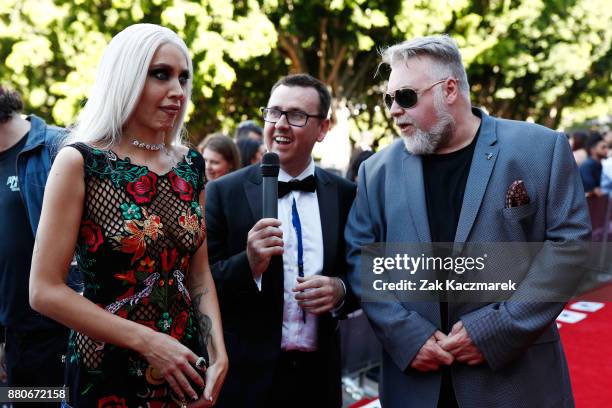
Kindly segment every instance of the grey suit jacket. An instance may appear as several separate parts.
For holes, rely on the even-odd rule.
[[[585,241],[590,239],[590,223],[582,185],[566,138],[561,134],[534,124],[498,119],[476,110],[482,122],[466,186],[455,242],[552,242]],[[486,359],[486,363],[476,366],[454,363],[450,370],[459,407],[563,407],[574,406],[567,367],[554,320],[563,308],[564,303],[518,302],[510,300],[505,302],[449,304],[449,327],[461,319],[470,336]],[[360,169],[358,191],[345,231],[350,284],[356,295],[361,296],[360,266],[361,246],[377,242],[417,243],[430,241],[420,155],[411,155],[405,148],[402,140],[398,140],[363,163]],[[437,407],[441,376],[440,371],[425,373],[411,369],[410,363],[426,340],[441,326],[438,303],[422,302],[362,302],[362,306],[383,346],[383,372],[380,393],[383,407]],[[531,203],[518,207],[504,208],[507,188],[517,179],[525,180]],[[529,266],[527,282],[544,287],[556,278],[554,274],[538,271],[537,261]],[[555,258],[554,247],[548,259]],[[564,266],[559,256],[559,269]]]

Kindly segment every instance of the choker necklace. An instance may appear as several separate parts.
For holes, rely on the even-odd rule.
[[[134,146],[138,148],[154,151],[158,151],[164,149],[165,147],[165,143],[152,144],[148,144],[140,141],[136,139],[133,139],[132,144]]]

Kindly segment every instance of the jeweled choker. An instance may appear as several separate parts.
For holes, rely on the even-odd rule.
[[[152,144],[148,144],[140,141],[136,139],[132,140],[132,145],[138,148],[154,151],[156,151],[161,150],[165,148],[165,143]]]

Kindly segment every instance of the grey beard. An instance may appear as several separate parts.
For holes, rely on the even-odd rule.
[[[448,113],[442,113],[439,119],[429,132],[425,132],[420,129],[415,127],[415,131],[413,135],[409,136],[403,136],[405,147],[411,153],[417,155],[427,155],[432,154],[440,147],[442,147],[448,143],[452,135],[454,127],[454,118]]]

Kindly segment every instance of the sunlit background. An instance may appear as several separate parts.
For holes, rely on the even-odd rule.
[[[608,0],[454,0],[296,0],[292,1],[262,0],[227,1],[95,0],[66,1],[58,0],[1,0],[0,5],[0,82],[19,91],[26,102],[28,112],[36,113],[49,122],[64,126],[70,125],[88,93],[102,50],[112,36],[130,24],[144,22],[162,24],[177,31],[191,50],[195,70],[194,91],[187,125],[192,143],[197,143],[208,133],[220,131],[232,134],[237,123],[246,119],[259,119],[259,107],[265,105],[271,86],[280,76],[297,72],[308,72],[324,81],[332,91],[334,127],[323,144],[317,147],[315,154],[324,166],[344,169],[354,146],[377,149],[396,137],[387,111],[381,108],[381,91],[385,89],[386,71],[375,77],[380,48],[415,36],[448,33],[459,43],[468,72],[474,104],[499,117],[532,121],[560,130],[610,126],[612,103],[610,94],[612,70],[612,9]]]

